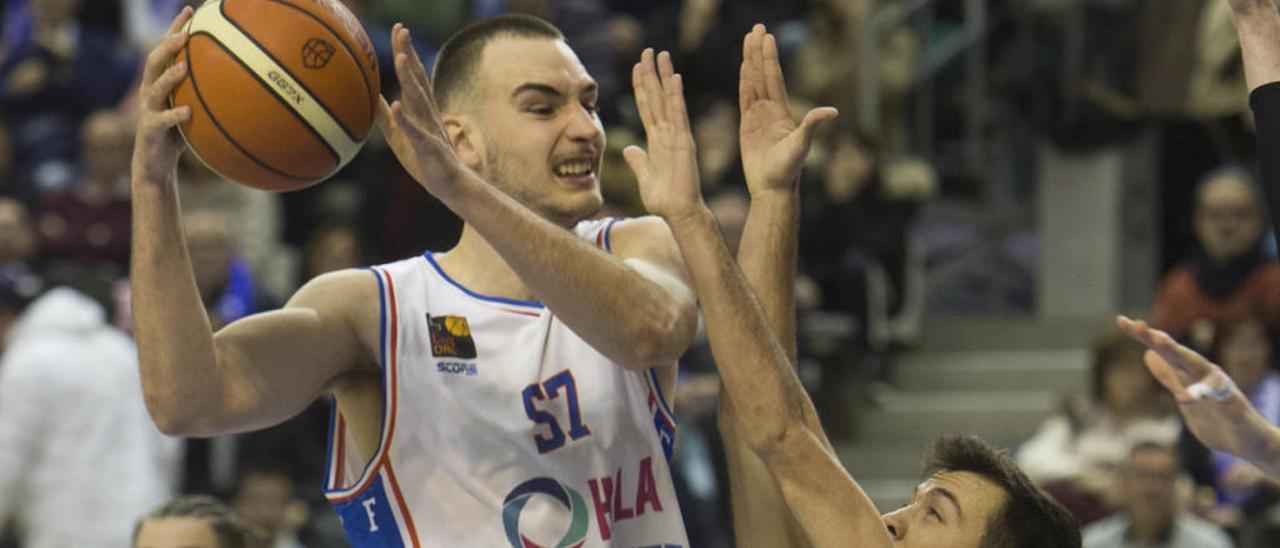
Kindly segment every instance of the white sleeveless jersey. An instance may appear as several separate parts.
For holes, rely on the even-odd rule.
[[[380,446],[370,463],[360,462],[341,414],[334,411],[328,453],[326,496],[339,515],[352,546],[575,547],[583,546],[684,547],[687,542],[668,464],[675,435],[674,420],[653,371],[629,372],[597,352],[539,303],[481,296],[449,279],[429,254],[373,268],[382,297],[381,356],[384,384],[384,412]],[[607,250],[611,220],[581,222],[574,231]]]

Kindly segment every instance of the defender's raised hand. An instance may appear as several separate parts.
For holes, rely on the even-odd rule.
[[[779,61],[776,40],[762,24],[758,24],[744,37],[739,89],[741,118],[740,125],[740,145],[746,180],[750,193],[754,196],[778,190],[791,191],[797,182],[800,168],[809,150],[813,133],[818,123],[835,118],[839,113],[834,107],[820,107],[809,111],[798,126],[792,119],[788,105],[788,97]]]
[[[192,7],[184,7],[171,24],[165,35],[151,51],[146,60],[139,93],[139,116],[132,162],[134,177],[153,183],[175,180],[178,159],[185,147],[183,140],[175,128],[190,119],[191,111],[189,105],[171,108],[169,98],[172,91],[187,75],[187,64],[181,61],[174,63],[174,58],[187,42],[185,28],[193,13]]]
[[[381,99],[376,115],[376,120],[396,156],[411,176],[429,192],[436,195],[449,189],[449,185],[466,169],[444,131],[439,110],[424,66],[413,47],[409,31],[398,22],[392,29],[392,39],[395,67],[401,88],[400,98],[390,104]]]
[[[1146,346],[1149,350],[1144,357],[1145,364],[1156,379],[1174,396],[1190,430],[1206,447],[1244,457],[1275,476],[1280,471],[1280,464],[1271,455],[1280,445],[1280,431],[1261,416],[1226,373],[1222,369],[1191,349],[1174,341],[1167,333],[1153,328],[1144,322],[1121,316],[1117,318],[1117,325],[1132,338]]]
[[[693,140],[683,94],[682,77],[675,73],[669,54],[665,51],[655,56],[652,49],[646,49],[642,54],[640,62],[633,66],[632,77],[636,103],[647,136],[647,151],[637,146],[628,146],[623,152],[628,165],[636,175],[642,200],[648,211],[670,222],[695,215],[705,207],[701,197],[695,145]]]

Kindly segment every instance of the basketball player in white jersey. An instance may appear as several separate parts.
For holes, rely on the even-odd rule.
[[[729,469],[734,492],[736,531],[740,545],[783,546],[1067,547],[1080,545],[1080,532],[1073,517],[1032,484],[1007,455],[1000,454],[974,438],[942,438],[931,457],[933,474],[918,487],[912,504],[883,516],[836,458],[794,370],[793,288],[798,170],[808,148],[813,123],[836,114],[827,108],[811,111],[797,128],[787,113],[787,100],[774,39],[759,24],[744,40],[744,59],[740,84],[744,169],[753,199],[736,264],[700,194],[696,178],[641,181],[641,196],[648,210],[664,218],[671,227],[698,294],[712,350],[730,409],[721,424],[731,456],[741,443],[753,453],[781,496],[769,497],[754,470],[740,461]],[[680,80],[667,69],[661,88],[649,87],[648,115],[663,118],[661,124],[687,128],[688,121],[679,91]],[[777,535],[788,514],[794,518],[798,536]],[[771,515],[785,518],[750,521],[742,518]],[[757,164],[768,158],[769,170]]]
[[[140,98],[142,111],[133,164],[134,230],[132,265],[135,321],[147,404],[162,431],[202,437],[262,428],[285,420],[319,397],[333,396],[335,406],[326,490],[354,546],[687,546],[667,464],[675,431],[669,403],[677,360],[693,336],[696,308],[679,255],[666,225],[659,219],[583,221],[602,207],[597,178],[605,138],[595,112],[596,86],[555,28],[533,17],[493,18],[463,30],[443,47],[434,92],[403,28],[393,29],[393,45],[403,97],[379,109],[379,124],[408,173],[467,222],[459,244],[446,253],[418,256],[380,267],[327,274],[303,286],[281,310],[248,317],[211,334],[193,279],[181,234],[175,168],[183,144],[173,126],[190,117],[187,109],[169,109],[165,98],[185,73],[182,63],[166,67],[186,38],[180,30],[191,13],[186,9],[148,59]],[[646,118],[650,151],[628,153],[641,180],[695,178],[659,139],[664,133]]]

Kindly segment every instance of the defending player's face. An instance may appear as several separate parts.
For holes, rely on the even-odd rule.
[[[519,201],[557,223],[568,226],[598,211],[602,204],[598,177],[605,143],[603,128],[596,112],[598,87],[574,53],[563,41],[523,38],[498,38],[486,46],[480,73],[483,104],[477,114],[482,130],[481,170],[489,180]]]
[[[1008,499],[1004,490],[994,483],[973,472],[942,472],[919,485],[910,504],[882,517],[897,547],[935,547],[944,546],[956,548],[978,547],[992,518],[998,513]]]
[[[193,517],[150,518],[142,523],[134,542],[134,548],[219,548],[220,544],[216,533],[207,520]]]

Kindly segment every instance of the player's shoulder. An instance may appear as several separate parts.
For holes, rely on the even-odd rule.
[[[367,308],[376,310],[379,306],[379,292],[375,273],[369,269],[344,269],[320,275],[309,281],[296,291],[286,304],[285,308],[307,308],[323,312],[349,313],[358,313]]]
[[[644,216],[640,217],[617,219],[610,226],[608,238],[610,247],[614,254],[622,256],[634,256],[660,252],[664,254],[677,250],[674,237],[665,221],[655,216]]]

